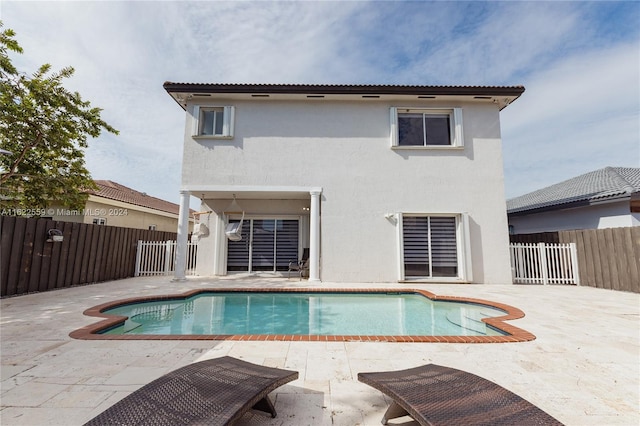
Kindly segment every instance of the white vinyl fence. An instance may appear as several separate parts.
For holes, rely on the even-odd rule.
[[[514,284],[573,284],[580,285],[578,269],[576,243],[564,244],[551,244],[547,243],[525,244],[510,244],[511,265]]]
[[[176,241],[145,241],[139,240],[137,245],[135,275],[137,276],[169,275],[175,272]],[[188,276],[196,275],[195,271],[197,250],[197,244],[189,242],[187,244],[187,257],[185,274]]]

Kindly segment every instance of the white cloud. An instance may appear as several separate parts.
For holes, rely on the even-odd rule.
[[[184,113],[161,88],[164,81],[191,82],[447,84],[523,84],[528,88],[524,96],[502,113],[506,171],[507,194],[513,196],[558,180],[558,170],[570,177],[580,172],[633,159],[633,141],[638,142],[638,30],[628,24],[620,25],[620,34],[601,34],[600,13],[607,3],[539,2],[209,2],[24,2],[2,1],[0,12],[6,28],[14,28],[26,54],[14,58],[19,68],[29,72],[48,61],[57,69],[71,64],[77,71],[68,88],[79,91],[86,100],[104,109],[103,118],[121,131],[120,136],[104,135],[89,144],[87,164],[95,178],[111,180],[177,203],[180,183]],[[606,16],[610,19],[634,21],[628,17]],[[631,9],[638,16],[639,7]]]
[[[502,112],[505,173],[512,178],[506,182],[508,197],[520,195],[605,166],[640,166],[640,62],[640,51],[636,42],[590,51],[561,60],[547,69],[532,75],[527,82],[527,90],[523,96]]]
[[[174,55],[172,61],[182,62],[182,66],[169,66],[172,81],[195,81],[239,83],[276,83],[319,82],[331,75],[343,73],[343,67],[350,68],[347,60],[336,61],[334,55],[341,45],[340,34],[346,30],[340,23],[361,6],[357,3],[346,3],[337,8],[335,3],[258,2],[210,3],[197,2],[184,5],[165,29],[175,40],[168,40],[169,53]],[[335,76],[329,78],[335,81]]]
[[[522,98],[525,102],[517,109],[519,113],[510,118],[510,126],[516,130],[525,131],[543,121],[557,121],[557,117],[561,115],[572,124],[584,122],[586,117],[590,119],[595,115],[601,116],[614,109],[617,113],[638,108],[639,92],[638,72],[640,65],[640,53],[637,43],[624,44],[586,52],[560,60],[552,66],[529,77],[527,91]]]
[[[552,5],[524,3],[505,4],[501,7],[493,7],[488,10],[476,21],[470,18],[453,27],[451,32],[445,35],[443,40],[427,55],[412,66],[408,71],[447,84],[499,84],[507,81],[525,70],[529,70],[542,62],[574,33],[577,25],[576,13],[568,8],[565,13],[558,14],[558,8],[567,9],[561,5]]]

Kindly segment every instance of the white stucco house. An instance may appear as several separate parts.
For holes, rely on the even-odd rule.
[[[605,167],[508,200],[507,209],[510,234],[524,234],[568,230],[593,229],[640,226],[640,168],[622,167]]]
[[[309,280],[337,282],[400,282],[404,281],[511,284],[499,112],[525,92],[523,86],[452,86],[199,84],[165,82],[164,88],[186,113],[181,196],[181,219],[178,231],[178,265],[184,261],[190,195],[200,199],[199,214],[202,230],[198,244],[198,275],[226,275],[236,273],[286,273],[289,262],[309,252]],[[242,240],[232,242],[225,233],[228,224],[242,220]]]

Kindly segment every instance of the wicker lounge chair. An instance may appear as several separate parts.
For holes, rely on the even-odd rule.
[[[169,426],[194,424],[203,425],[231,425],[252,408],[269,413],[275,418],[276,412],[267,395],[282,385],[297,378],[298,372],[261,366],[229,357],[222,357],[196,363],[180,368],[161,377],[142,387],[89,421],[86,425],[165,425]]]
[[[409,415],[421,425],[562,425],[556,419],[512,392],[490,381],[470,373],[455,369],[432,364],[428,364],[420,367],[399,371],[359,373],[358,380],[379,390],[394,400],[381,421],[384,425],[390,419]]]

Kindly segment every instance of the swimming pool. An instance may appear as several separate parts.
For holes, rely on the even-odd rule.
[[[72,332],[71,337],[83,339],[195,339],[343,341],[464,342],[491,342],[532,340],[536,336],[503,322],[525,316],[522,312],[510,306],[484,300],[437,296],[424,290],[399,290],[395,289],[369,290],[268,289],[248,291],[244,289],[198,290],[183,294],[122,300],[100,305],[85,311],[86,315],[107,318],[101,322]]]

